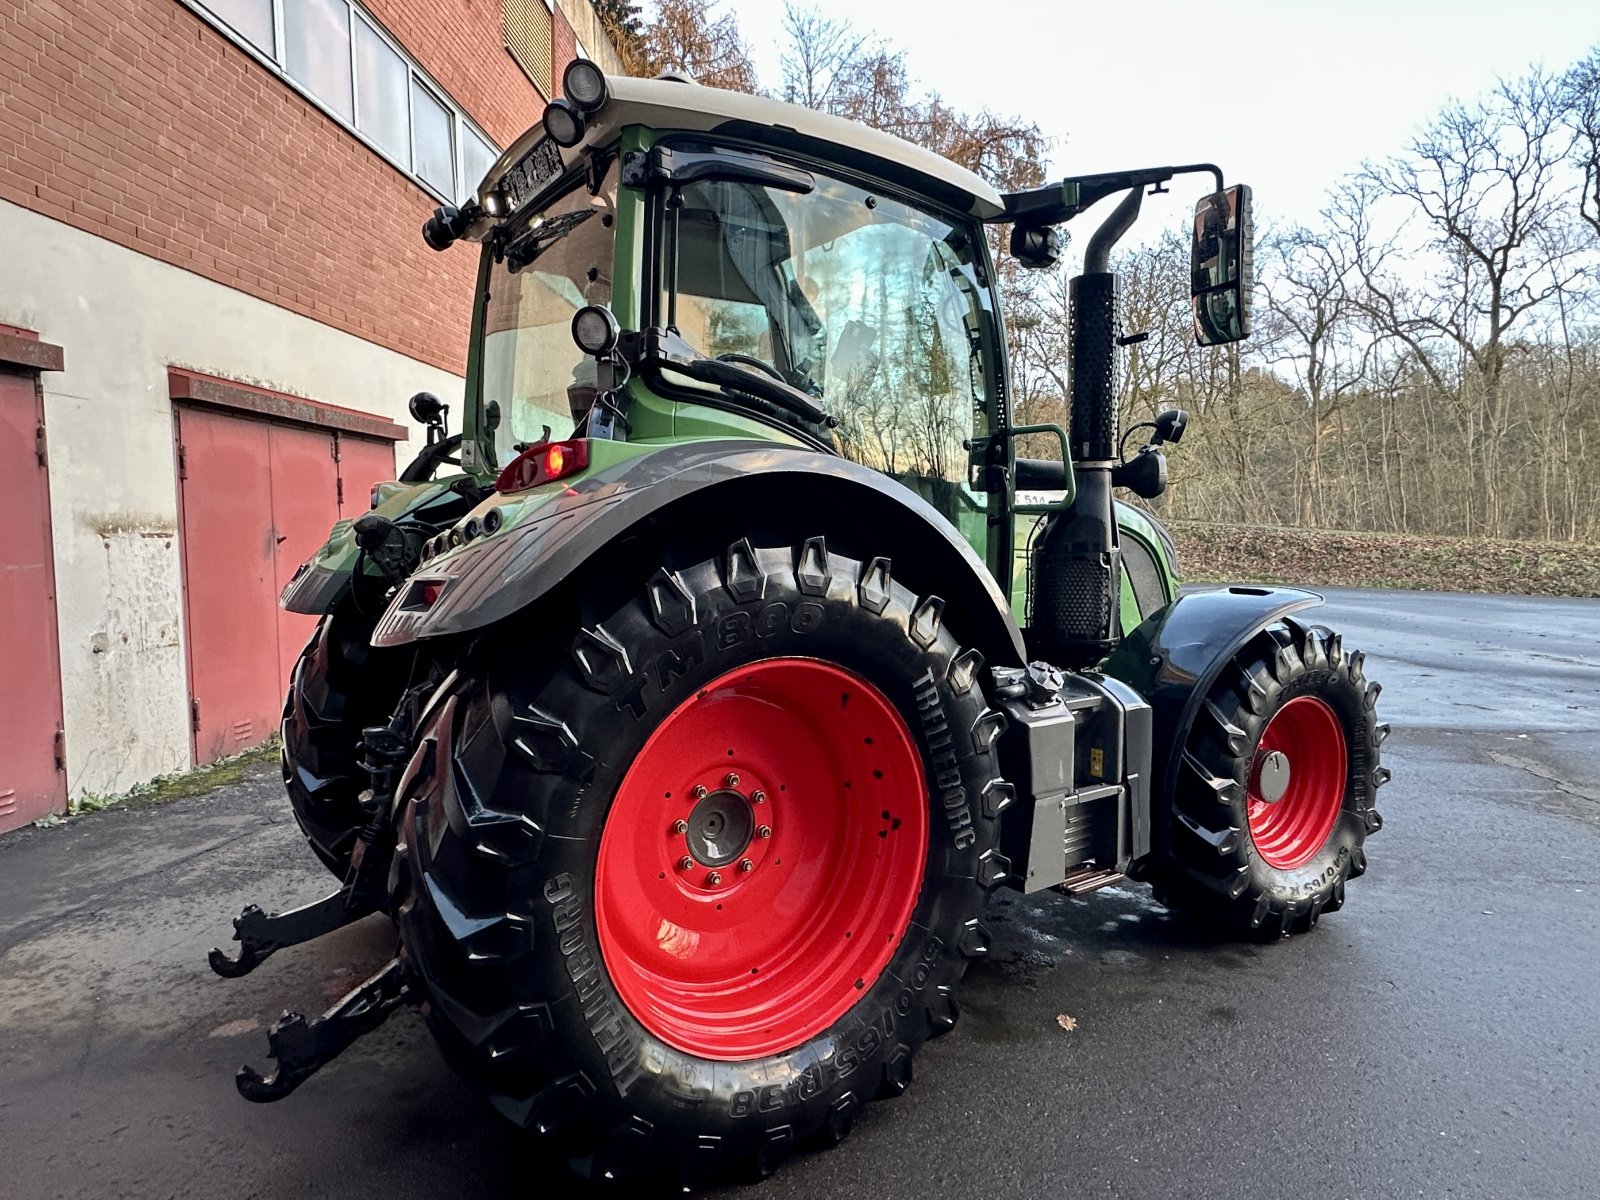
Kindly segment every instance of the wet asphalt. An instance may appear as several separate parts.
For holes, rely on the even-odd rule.
[[[1370,1197],[1591,1198],[1600,1190],[1600,602],[1341,590],[1323,611],[1385,685],[1379,713],[1396,727],[1384,750],[1395,779],[1379,796],[1386,827],[1369,842],[1371,871],[1351,885],[1347,907],[1310,934],[1272,945],[1212,940],[1172,917],[1132,884],[1078,899],[1002,894],[990,911],[996,953],[967,976],[961,1024],[918,1057],[916,1085],[902,1099],[874,1105],[842,1148],[799,1156],[765,1184],[724,1194],[799,1197]],[[242,1060],[264,1067],[265,1028],[286,1005],[317,1011],[389,957],[393,942],[381,917],[281,954],[249,978],[225,982],[208,971],[204,955],[247,901],[278,909],[318,897],[329,881],[302,844],[270,767],[239,785],[160,807],[104,813],[0,839],[0,1196],[15,1200],[51,1197],[559,1197],[585,1193],[529,1156],[444,1068],[419,1020],[403,1013],[278,1105],[252,1106],[236,1097],[231,1074]]]

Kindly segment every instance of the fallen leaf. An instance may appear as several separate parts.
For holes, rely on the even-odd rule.
[[[1060,1014],[1057,1018],[1057,1023],[1064,1031],[1071,1032],[1077,1028],[1077,1020],[1072,1016],[1065,1014]]]

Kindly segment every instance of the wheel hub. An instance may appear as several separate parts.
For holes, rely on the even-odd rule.
[[[756,827],[753,805],[743,793],[732,789],[723,789],[710,793],[700,800],[689,815],[686,839],[689,853],[702,867],[717,868],[734,862],[745,852],[754,836]]]
[[[1265,803],[1274,804],[1281,800],[1288,790],[1290,783],[1290,763],[1286,754],[1278,750],[1262,750],[1257,753],[1254,765],[1252,793]]]

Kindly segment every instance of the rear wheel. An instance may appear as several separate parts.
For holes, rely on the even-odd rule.
[[[984,704],[975,652],[963,652],[941,623],[942,601],[916,596],[891,579],[889,561],[844,558],[815,537],[800,547],[756,548],[742,540],[717,559],[657,571],[636,595],[571,597],[539,615],[576,632],[558,640],[534,636],[524,617],[493,634],[434,702],[401,793],[405,803],[394,901],[406,959],[432,1000],[430,1021],[448,1058],[507,1119],[554,1142],[580,1174],[611,1178],[642,1172],[690,1183],[743,1165],[764,1169],[808,1138],[841,1139],[864,1101],[906,1089],[916,1049],[958,1017],[953,989],[969,958],[987,950],[978,912],[1007,867],[993,847],[1010,788],[998,779],[992,746],[1001,718]]]
[[[358,759],[363,728],[388,721],[405,687],[410,656],[403,652],[373,648],[369,640],[382,606],[369,614],[359,606],[353,592],[349,593],[319,622],[292,672],[282,724],[282,770],[288,796],[299,825],[318,856],[337,877],[344,879],[364,817],[357,798],[370,782]]]
[[[1373,798],[1389,774],[1380,764],[1380,746],[1389,729],[1374,718],[1379,686],[1364,679],[1362,654],[1345,650],[1337,633],[1284,619],[1261,631],[1237,653],[1208,692],[1187,735],[1174,786],[1164,853],[1150,874],[1158,896],[1167,904],[1231,927],[1285,933],[1307,930],[1344,903],[1346,882],[1366,870],[1365,837],[1382,826]]]

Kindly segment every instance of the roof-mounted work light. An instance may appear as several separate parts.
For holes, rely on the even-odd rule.
[[[583,112],[591,114],[603,107],[608,98],[608,89],[604,74],[594,62],[579,58],[573,60],[564,71],[562,83],[563,96]]]
[[[546,133],[555,144],[564,148],[570,148],[582,141],[586,128],[584,114],[572,103],[564,99],[557,99],[548,104],[543,112],[542,123]]]

